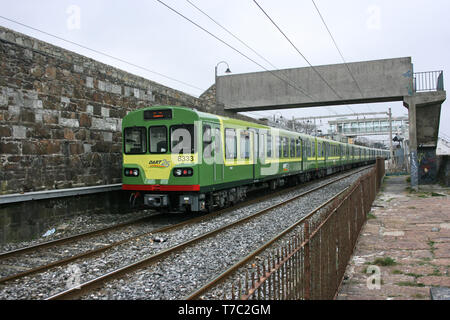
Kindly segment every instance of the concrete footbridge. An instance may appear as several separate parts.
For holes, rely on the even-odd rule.
[[[218,104],[228,111],[239,112],[341,105],[399,101],[403,101],[404,106],[408,108],[410,131],[411,179],[412,186],[427,182],[432,174],[437,174],[436,161],[436,151],[439,129],[441,105],[446,99],[446,93],[444,88],[442,71],[414,73],[413,65],[411,57],[398,58],[300,68],[221,76],[217,77],[216,84],[216,99]]]

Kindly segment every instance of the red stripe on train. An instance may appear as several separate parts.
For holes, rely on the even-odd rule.
[[[139,191],[200,191],[200,185],[129,185],[123,184],[122,186],[122,190]]]

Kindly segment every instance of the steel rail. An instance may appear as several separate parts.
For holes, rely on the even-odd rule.
[[[367,167],[335,179],[312,189],[290,198],[280,203],[270,206],[255,213],[219,228],[198,236],[190,240],[181,243],[175,246],[161,251],[157,253],[133,263],[117,269],[106,274],[81,284],[77,287],[66,290],[47,298],[47,300],[75,299],[99,287],[105,282],[115,279],[140,269],[144,268],[153,264],[167,256],[199,242],[202,240],[212,237],[222,232],[247,222],[264,214],[289,203],[329,185],[337,182],[350,176],[362,171],[367,170]]]
[[[296,186],[249,200],[232,207],[223,209],[216,212],[186,220],[180,223],[155,229],[149,232],[142,233],[135,236],[124,239],[102,247],[84,252],[73,256],[46,264],[41,266],[35,267],[25,271],[1,278],[0,279],[0,284],[13,280],[19,279],[27,276],[46,271],[55,267],[66,265],[76,260],[95,256],[101,253],[130,241],[153,234],[165,232],[177,229],[189,224],[192,224],[204,220],[211,219],[218,215],[222,215],[230,211],[265,200],[277,197],[282,194],[290,192],[296,189],[298,187]],[[57,240],[39,245],[33,246],[6,253],[15,255],[59,244],[63,244],[68,242],[77,240],[85,234],[86,238],[104,233],[116,229],[120,229],[120,225],[114,226],[75,236]],[[152,217],[147,217],[128,222],[132,225]],[[302,185],[307,186],[318,181],[314,180]],[[126,227],[128,223],[123,223],[122,227]],[[161,215],[156,215],[152,218],[163,216]],[[0,255],[0,259],[2,259],[2,255]]]
[[[122,223],[104,228],[91,231],[53,240],[22,248],[6,252],[0,254],[0,261],[11,257],[17,255],[39,250],[41,249],[63,244],[94,236],[100,235],[105,233],[137,224],[149,219],[157,217],[162,216],[162,214],[158,214],[153,216],[145,217]]]
[[[224,214],[230,211],[238,209],[248,205],[278,196],[283,193],[292,191],[296,187],[293,187],[288,189],[260,197],[244,202],[232,207],[223,209],[216,212],[186,220],[176,224],[162,227],[121,240],[99,248],[91,250],[60,260],[30,269],[13,275],[0,278],[0,284],[34,274],[48,270],[54,267],[65,265],[78,259],[92,257],[113,248],[141,237],[145,237],[150,235],[174,230],[182,227],[186,225],[213,218],[218,215]],[[18,250],[16,254],[25,253],[35,248],[35,246]],[[45,244],[44,248],[58,243],[49,242]],[[74,237],[84,236],[81,234]],[[154,217],[158,217],[161,215],[156,215]],[[68,238],[66,239],[70,240],[73,238]],[[66,242],[62,242],[59,244],[63,244]],[[140,220],[136,220],[137,223]],[[148,217],[143,220],[150,218]]]
[[[148,236],[152,234],[165,232],[177,229],[186,225],[204,220],[211,219],[218,215],[221,215],[233,210],[239,209],[245,206],[276,197],[284,193],[290,192],[297,186],[279,191],[240,203],[232,207],[227,208],[205,215],[186,220],[176,224],[155,229],[149,232],[142,233],[105,246],[78,254],[68,258],[63,259],[40,266],[12,275],[0,278],[0,284],[51,269],[51,268],[68,264],[73,261],[80,259],[94,256],[110,249],[141,237]],[[105,233],[117,229],[128,226],[127,222],[121,225],[118,225],[85,233],[36,245],[0,254],[0,260],[13,256],[54,246],[64,244],[69,242],[87,238]],[[132,225],[150,218],[146,217],[129,222]],[[305,184],[306,186],[318,181],[314,180]],[[163,214],[151,216],[158,217],[165,215]]]
[[[346,192],[351,187],[347,187],[332,198],[323,203],[298,221],[293,224],[276,236],[254,251],[238,262],[221,274],[212,280],[196,291],[185,297],[183,300],[192,300],[196,299],[213,287],[223,281],[240,268],[256,257],[259,254],[291,231],[306,220],[310,218],[314,214],[338,198]]]

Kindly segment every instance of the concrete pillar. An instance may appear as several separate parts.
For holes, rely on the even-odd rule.
[[[409,119],[409,140],[410,160],[411,182],[411,187],[418,190],[419,179],[418,174],[419,166],[418,162],[417,149],[417,139],[416,116],[416,105],[414,95],[409,97],[404,97],[404,106],[408,108],[409,112],[408,111]]]
[[[416,93],[412,96],[408,96],[404,97],[404,106],[409,109],[409,138],[411,182],[411,187],[417,190],[419,184],[433,183],[434,178],[436,174],[436,160],[435,151],[437,144],[439,129],[441,105],[446,99],[446,91],[436,91],[434,92],[424,92]]]

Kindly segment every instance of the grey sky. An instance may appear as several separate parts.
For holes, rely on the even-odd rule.
[[[155,0],[131,0],[127,1],[97,0],[43,0],[37,1],[29,0],[7,1],[1,0],[1,15],[43,30],[188,83],[206,90],[214,81],[214,67],[219,61],[226,60],[234,74],[263,70],[172,12]],[[347,61],[349,62],[411,56],[414,64],[414,72],[444,70],[444,81],[450,63],[447,58],[450,47],[450,30],[449,25],[450,1],[398,0],[375,0],[371,1],[343,0],[315,0]],[[308,65],[274,27],[251,0],[190,0],[234,33],[279,68],[303,67]],[[341,59],[310,0],[258,0],[261,4],[313,65],[341,63]],[[91,52],[1,19],[1,25],[82,54],[130,72],[197,96],[201,91]],[[183,0],[163,0],[170,5],[268,68],[272,68]],[[407,111],[400,102],[365,105],[351,105],[352,110],[364,112],[373,111],[386,111],[390,105],[395,116],[405,115]],[[283,115],[289,118],[333,114],[326,108],[281,110]],[[445,102],[442,107],[440,132],[450,136],[450,113],[447,109],[449,102]],[[331,107],[338,113],[349,113],[350,109],[345,106]],[[276,111],[263,111],[260,115],[272,115]]]

